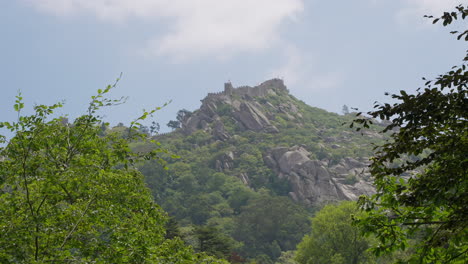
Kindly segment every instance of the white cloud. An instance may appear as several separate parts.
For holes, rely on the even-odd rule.
[[[102,21],[115,22],[124,22],[129,19],[134,18],[149,21],[165,22],[168,26],[167,31],[161,36],[154,36],[148,43],[148,53],[160,55],[166,55],[179,59],[183,59],[201,56],[207,56],[226,57],[239,52],[264,50],[268,48],[278,40],[280,25],[288,20],[292,20],[304,9],[303,0],[24,0],[42,11],[59,16],[77,16],[83,14],[92,14]]]
[[[284,80],[286,85],[303,98],[310,96],[310,91],[327,91],[329,92],[338,88],[344,83],[344,75],[338,71],[325,71],[320,68],[312,54],[303,52],[294,45],[288,45],[284,51],[285,61],[284,65],[276,69],[270,71],[268,78],[278,77]]]
[[[432,15],[435,17],[442,16],[443,12],[455,10],[453,9],[460,4],[468,4],[468,0],[403,0],[405,6],[397,13],[397,20],[401,22],[405,22],[416,19],[422,21],[424,20],[425,22],[430,23],[431,21],[422,17],[425,15]]]

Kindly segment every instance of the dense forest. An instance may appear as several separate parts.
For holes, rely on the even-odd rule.
[[[462,64],[432,80],[414,94],[403,91],[391,96],[395,103],[376,104],[374,112],[362,113],[344,106],[342,114],[331,113],[308,105],[291,95],[281,79],[273,79],[253,87],[235,87],[226,82],[223,91],[207,95],[196,111],[180,110],[176,118],[168,124],[174,131],[159,135],[158,124],[144,125],[159,108],[145,112],[127,125],[112,126],[99,117],[100,110],[123,102],[108,98],[118,81],[93,95],[85,114],[73,120],[55,114],[62,104],[33,106],[34,114],[25,115],[22,95],[18,94],[14,106],[19,118],[14,122],[1,122],[0,127],[9,130],[14,136],[10,138],[1,135],[0,163],[0,263],[255,263],[264,264],[319,263],[350,264],[367,263],[466,263],[468,259],[467,194],[468,104],[467,97],[468,73],[466,69],[467,56]],[[432,21],[446,26],[468,15],[468,8],[460,5],[456,10]],[[458,39],[468,40],[468,31],[454,32]]]

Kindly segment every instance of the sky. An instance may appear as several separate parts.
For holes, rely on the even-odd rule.
[[[26,104],[25,113],[30,113],[33,105],[64,101],[66,106],[57,112],[72,118],[85,113],[90,97],[123,74],[110,98],[129,96],[125,104],[103,110],[104,119],[114,125],[120,122],[127,124],[143,111],[169,103],[150,120],[161,123],[162,132],[170,130],[164,126],[181,109],[196,110],[207,93],[222,91],[225,82],[230,81],[234,86],[255,85],[272,78],[282,78],[292,95],[313,106],[340,114],[343,105],[371,111],[374,101],[387,102],[384,92],[414,91],[423,84],[422,77],[433,78],[460,63],[466,49],[466,42],[458,41],[449,32],[453,29],[433,24],[422,15],[440,16],[443,11],[452,10],[459,4],[468,4],[468,0],[214,0],[0,0],[0,121],[14,121],[17,115],[13,110],[14,98],[20,90]]]

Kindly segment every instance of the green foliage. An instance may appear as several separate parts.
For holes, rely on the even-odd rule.
[[[182,123],[190,117],[192,113],[189,111],[185,109],[182,109],[177,112],[177,118],[176,116],[177,122],[178,120],[181,124]]]
[[[257,256],[254,261],[255,264],[273,264],[273,262],[269,256],[265,254],[261,254]]]
[[[217,105],[216,111],[218,115],[222,116],[229,115],[232,111],[232,107],[230,105],[226,104],[222,104],[218,106]]]
[[[295,251],[284,251],[275,263],[276,264],[298,264],[295,260]]]
[[[345,181],[344,183],[350,185],[352,185],[358,182],[359,180],[357,176],[353,174],[350,174],[346,176]]]
[[[131,123],[125,139],[115,132],[102,136],[101,121],[96,114],[101,107],[121,103],[123,100],[111,100],[104,97],[116,84],[98,92],[92,99],[86,114],[77,118],[72,123],[64,122],[64,117],[52,118],[54,112],[61,104],[34,106],[34,114],[27,116],[20,114],[24,106],[20,93],[13,108],[18,114],[18,122],[0,122],[0,127],[5,127],[15,134],[8,142],[2,137],[7,146],[0,148],[0,235],[0,263],[167,263],[219,263],[203,254],[197,255],[179,240],[166,240],[164,227],[167,220],[166,214],[154,201],[144,183],[142,175],[134,168],[134,161],[149,159],[162,162],[160,154],[168,151],[160,148],[157,142],[148,140],[147,144],[155,145],[151,151],[143,153],[135,153],[130,150],[128,140],[146,140],[146,135],[138,132],[139,122],[147,118],[157,109],[144,113]]]
[[[390,140],[380,146],[373,160],[370,168],[375,180],[377,194],[372,197],[362,197],[359,202],[360,206],[368,212],[368,216],[360,219],[359,224],[368,232],[376,234],[380,244],[373,249],[376,254],[388,253],[408,246],[408,238],[414,236],[419,239],[409,263],[465,263],[468,259],[468,230],[467,226],[468,198],[468,113],[467,109],[468,101],[468,73],[466,69],[467,55],[462,65],[453,67],[448,73],[439,76],[433,81],[426,81],[424,89],[418,89],[417,94],[409,94],[403,90],[391,97],[398,101],[393,104],[377,104],[374,111],[367,113],[373,117],[388,121],[384,130],[393,132]],[[456,12],[446,12],[442,17],[435,19],[434,24],[442,20],[444,27],[458,18],[465,19],[468,15],[468,6],[459,5]],[[355,121],[367,126],[370,120],[363,118]],[[461,33],[455,32],[460,40],[467,31]],[[410,177],[401,177],[406,174]]]
[[[196,147],[199,146],[207,144],[211,139],[211,136],[207,133],[201,130],[199,130],[187,137],[186,141],[196,146]]]
[[[227,259],[231,254],[232,249],[234,244],[231,238],[227,235],[223,234],[216,228],[212,226],[197,226],[194,232],[196,237],[198,241],[198,251],[207,253],[207,254],[221,258]]]
[[[306,235],[297,247],[296,261],[301,264],[310,264],[333,263],[342,264],[347,263],[351,264],[366,263],[373,263],[366,252],[370,243],[370,239],[362,237],[358,228],[352,225],[352,216],[362,214],[358,210],[355,202],[346,201],[336,205],[331,204],[326,206],[316,214],[312,221],[312,230],[310,234]]]
[[[169,217],[168,221],[166,222],[165,229],[166,230],[165,237],[167,239],[173,239],[177,237],[182,237],[182,236],[179,225],[176,220],[172,217]]]
[[[255,198],[242,208],[242,211],[236,219],[236,226],[234,234],[234,238],[244,243],[245,246],[240,251],[247,256],[253,257],[260,254],[265,254],[271,259],[276,259],[280,256],[281,252],[293,249],[303,236],[309,229],[307,213],[302,207],[294,203],[289,199],[285,197],[272,196],[265,190],[261,190],[258,197]]]
[[[180,122],[180,121],[171,120],[167,123],[167,127],[174,129],[172,130],[179,128],[180,128],[181,123]]]

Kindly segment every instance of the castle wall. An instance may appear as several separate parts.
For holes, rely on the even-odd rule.
[[[215,93],[210,93],[201,101],[204,102],[213,99],[221,98],[223,96],[229,96],[236,95],[241,96],[262,97],[267,95],[269,90],[273,90],[288,91],[282,79],[273,79],[264,82],[259,85],[254,87],[246,86],[242,86],[234,88],[230,82],[224,84],[224,91]]]

